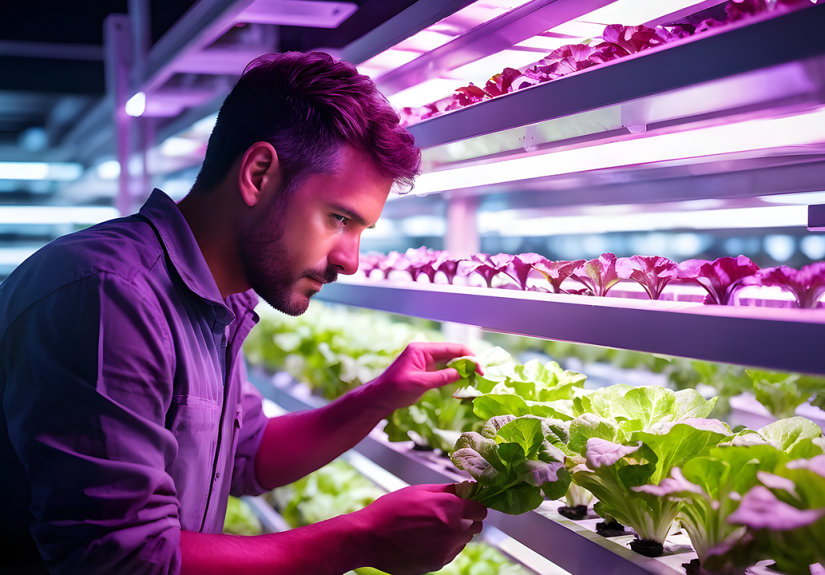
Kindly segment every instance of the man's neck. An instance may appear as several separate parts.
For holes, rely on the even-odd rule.
[[[219,189],[208,191],[193,191],[179,202],[178,206],[187,222],[198,244],[223,299],[235,293],[249,290],[238,253],[238,239],[234,224],[233,208],[226,199],[228,195]]]

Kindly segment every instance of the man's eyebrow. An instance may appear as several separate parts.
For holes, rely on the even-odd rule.
[[[370,229],[374,228],[376,224],[369,225],[368,221],[359,214],[345,207],[335,204],[331,204],[331,209],[350,219],[354,221],[360,225]]]

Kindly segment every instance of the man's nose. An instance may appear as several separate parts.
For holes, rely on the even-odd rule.
[[[359,265],[360,235],[353,237],[347,237],[346,235],[341,237],[332,251],[331,251],[328,259],[330,264],[336,268],[342,275],[352,275],[357,272]]]

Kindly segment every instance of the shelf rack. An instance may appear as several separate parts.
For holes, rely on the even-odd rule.
[[[825,5],[815,5],[799,11],[777,16],[743,21],[668,45],[652,49],[548,82],[517,91],[418,123],[409,128],[419,146],[426,148],[614,105],[759,70],[771,73],[771,68],[825,55],[825,45],[820,38],[825,21]],[[733,94],[733,98],[747,98],[748,94]],[[727,107],[737,107],[734,99]]]
[[[435,284],[395,283],[384,281],[349,279],[325,286],[316,298],[327,302],[357,306],[433,320],[467,324],[490,330],[532,337],[603,346],[787,371],[825,375],[825,356],[818,351],[819,342],[825,340],[825,309],[807,310],[741,306],[712,306],[686,302],[649,301],[606,297],[602,298]]]
[[[557,503],[545,502],[538,510],[514,517],[490,509],[485,525],[494,527],[546,560],[573,575],[600,573],[604,575],[681,575],[678,565],[695,557],[690,549],[678,544],[670,546],[672,553],[656,559],[641,556],[627,548],[631,535],[615,539],[603,538],[582,524],[565,519],[556,512]],[[385,433],[376,429],[352,449],[394,476],[409,484],[438,483],[454,483],[468,478],[453,467],[448,459],[425,452],[413,451],[407,443],[388,443]],[[257,369],[251,369],[250,379],[268,400],[291,412],[316,408],[326,403],[322,399],[296,391],[303,389],[289,384],[289,378],[273,377]],[[546,564],[528,559],[525,564],[540,573],[559,573]],[[511,549],[506,552],[521,560]]]

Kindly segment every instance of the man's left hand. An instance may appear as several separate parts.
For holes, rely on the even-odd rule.
[[[458,381],[460,377],[457,371],[452,368],[439,369],[455,358],[475,355],[466,346],[453,343],[411,343],[406,348],[384,373],[370,383],[377,393],[381,405],[389,411],[410,406],[417,402],[426,391]]]

